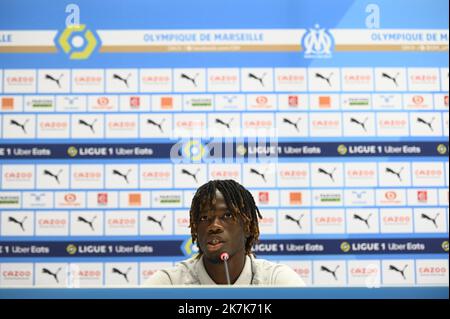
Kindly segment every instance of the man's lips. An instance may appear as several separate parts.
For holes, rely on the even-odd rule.
[[[215,245],[220,243],[224,243],[224,240],[220,238],[210,238],[209,240],[208,238],[207,244],[210,245]]]
[[[208,239],[207,244],[207,250],[210,251],[214,251],[218,250],[223,246],[225,242],[223,239],[219,238],[210,238],[212,239]]]

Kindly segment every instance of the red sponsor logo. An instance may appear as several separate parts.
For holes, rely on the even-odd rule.
[[[74,174],[74,178],[77,180],[97,180],[101,178],[102,174],[99,172],[75,172]]]
[[[229,178],[234,179],[238,178],[240,174],[239,171],[235,170],[237,171],[232,170],[228,171],[217,170],[219,171],[212,171],[211,176],[214,178]]]
[[[418,105],[422,105],[424,101],[424,97],[419,95],[415,95],[417,96],[413,96],[412,100],[414,104]]]
[[[108,123],[108,127],[111,129],[116,130],[125,130],[134,129],[136,126],[136,122],[130,121],[112,121]]]
[[[259,104],[267,104],[268,100],[269,99],[265,96],[259,96],[256,98],[256,102]]]
[[[443,174],[443,172],[441,170],[437,169],[416,169],[414,172],[417,177],[428,178],[440,178]]]
[[[143,270],[142,273],[143,277],[146,278],[150,277],[151,276],[159,270],[147,269],[149,270]]]
[[[108,97],[100,97],[98,98],[97,99],[97,104],[100,106],[105,106],[109,104],[109,102],[110,102]]]
[[[393,191],[387,191],[385,194],[385,199],[390,200],[388,201],[392,201],[396,199],[397,199],[397,193]]]
[[[4,175],[7,181],[29,181],[33,177],[33,173],[29,172],[6,172]]]
[[[205,122],[200,120],[196,121],[197,120],[186,121],[188,120],[179,120],[181,121],[177,121],[176,124],[177,127],[185,129],[190,130],[198,128],[202,128],[206,126]]]
[[[385,216],[384,218],[383,216],[383,221],[385,224],[396,225],[406,225],[410,223],[411,222],[411,218],[407,216]]]
[[[354,170],[349,170],[347,173],[348,176],[352,178],[371,178],[375,176],[375,172],[374,170],[356,169]]]
[[[139,108],[141,104],[140,101],[141,103],[140,97],[136,96],[131,96],[133,97],[130,97],[129,103],[130,107],[135,109]]]
[[[177,218],[176,221],[179,226],[185,226],[190,224],[190,222],[189,218],[181,217],[183,218]]]
[[[270,217],[264,217],[261,219],[259,219],[259,223],[262,225],[272,225],[274,222],[274,218]]]
[[[79,85],[97,85],[101,83],[103,79],[99,76],[76,76],[74,79],[75,83]]]
[[[305,77],[302,75],[279,75],[277,78],[277,80],[281,83],[300,83],[305,81]]]
[[[410,78],[414,83],[435,83],[437,80],[437,76],[433,75],[428,75],[422,74],[424,75],[411,75]]]
[[[159,75],[160,76],[154,75],[156,76],[142,76],[142,82],[146,84],[156,84],[167,83],[171,80],[169,76]]]
[[[307,178],[308,174],[309,173],[305,170],[281,170],[280,172],[280,176],[285,179],[302,179]]]
[[[369,83],[372,79],[373,78],[369,75],[359,75],[356,74],[352,75],[345,75],[344,79],[346,82],[353,83]]]
[[[76,194],[71,193],[64,195],[64,199],[66,203],[74,203],[77,199],[77,198]]]
[[[407,122],[406,120],[385,119],[379,121],[380,126],[386,128],[402,128],[406,126]]]
[[[129,227],[136,225],[136,219],[132,218],[112,218],[108,219],[108,225],[112,226]]]
[[[12,76],[6,78],[6,83],[7,81],[8,85],[33,85],[34,83],[34,77],[30,76]]]
[[[97,196],[97,204],[102,205],[107,205],[108,203],[108,194],[106,193],[98,193]]]
[[[288,103],[289,107],[298,107],[299,105],[299,97],[297,96],[289,96],[288,99]]]
[[[259,192],[259,203],[262,204],[268,204],[270,199],[269,198],[269,192]]]
[[[170,172],[152,171],[145,171],[142,173],[142,177],[147,180],[161,180],[168,179],[171,175],[171,173]]]
[[[2,272],[2,276],[6,279],[24,279],[29,278],[32,276],[32,272],[28,270],[5,270]]]
[[[39,218],[38,223],[40,226],[53,227],[62,227],[66,225],[67,224],[67,220],[65,219],[50,219],[44,218],[46,219],[40,219]]]
[[[293,266],[293,270],[299,275],[303,277],[309,276],[311,272],[312,271],[308,268],[294,267]]]
[[[40,128],[46,130],[64,130],[68,128],[68,124],[67,122],[63,122],[51,121],[49,122],[40,122]]]
[[[426,191],[418,191],[417,194],[417,200],[420,202],[427,202],[428,200],[428,192]]]
[[[423,275],[444,275],[447,273],[447,269],[445,267],[429,266],[427,267],[419,267],[419,273]]]
[[[101,271],[97,270],[81,270],[76,272],[76,275],[81,278],[100,278],[102,275]]]
[[[317,225],[331,225],[342,224],[343,222],[343,218],[341,217],[317,217],[314,219]]]
[[[366,276],[378,274],[379,272],[377,268],[363,267],[355,267],[350,269],[350,273],[355,276]]]
[[[269,120],[247,120],[249,121],[244,121],[244,126],[247,128],[270,128],[273,126],[273,122]]]
[[[238,78],[237,76],[231,75],[213,75],[209,77],[210,81],[214,83],[214,82],[221,83],[230,83],[237,82]]]
[[[338,120],[313,120],[312,123],[314,127],[319,128],[335,128],[339,127],[340,121]]]

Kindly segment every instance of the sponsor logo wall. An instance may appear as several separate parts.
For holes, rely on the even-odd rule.
[[[339,29],[326,32],[305,28],[298,35],[298,62],[280,63],[274,55],[259,66],[242,55],[225,67],[217,62],[214,51],[207,53],[201,64],[188,62],[193,52],[178,53],[175,63],[165,56],[159,66],[148,67],[147,54],[125,67],[118,56],[134,57],[132,41],[121,35],[113,39],[124,42],[114,47],[110,33],[120,30],[98,31],[104,50],[132,50],[116,53],[107,67],[94,58],[114,51],[83,53],[87,67],[80,67],[68,55],[60,67],[34,59],[20,67],[15,63],[0,61],[0,287],[131,287],[143,284],[158,269],[170,267],[198,251],[190,240],[189,208],[196,189],[211,179],[234,179],[250,189],[264,217],[260,220],[261,242],[254,247],[258,256],[289,265],[311,286],[328,287],[448,286],[449,178],[448,145],[449,128],[448,113],[448,46],[437,53],[423,52],[420,59],[404,48],[395,53],[395,60],[368,53],[364,63],[353,61],[349,52],[343,49]],[[217,150],[218,144],[233,152],[213,156],[211,149]],[[429,54],[440,55],[435,61],[423,64],[422,59]],[[256,45],[275,48],[273,42]],[[293,47],[283,47],[292,56]],[[334,60],[333,54],[348,56]],[[336,43],[334,50],[328,37]]]

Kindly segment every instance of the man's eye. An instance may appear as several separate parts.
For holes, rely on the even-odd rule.
[[[208,216],[204,215],[202,216],[200,216],[199,221],[207,221],[208,220]]]
[[[228,212],[224,214],[224,218],[227,219],[232,219],[233,218],[233,214],[230,212]]]

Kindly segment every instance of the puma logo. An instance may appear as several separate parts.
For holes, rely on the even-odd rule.
[[[24,123],[22,124],[15,120],[11,120],[10,123],[12,125],[20,127],[24,133],[25,134],[27,134],[26,126],[29,121],[29,119],[26,119]]]
[[[434,123],[435,118],[433,117],[429,122],[420,117],[417,117],[417,122],[420,123],[424,124],[428,126],[432,132],[434,131],[432,125],[433,121]]]
[[[185,169],[182,169],[181,173],[192,177],[196,182],[197,184],[198,182],[197,175],[200,171],[200,169],[197,169],[196,173],[192,173],[189,171]]]
[[[398,86],[398,84],[397,79],[399,75],[399,73],[398,73],[394,76],[392,76],[386,73],[382,73],[382,77],[390,80],[394,83],[397,88]]]
[[[130,267],[129,267],[126,272],[123,272],[117,268],[113,268],[112,271],[113,274],[117,274],[121,276],[123,276],[127,283],[129,282],[128,275],[132,268]]]
[[[331,72],[328,77],[325,76],[320,73],[315,73],[315,77],[323,80],[327,82],[330,88],[331,86],[332,88],[331,79],[331,78],[333,74],[333,72]]]
[[[321,266],[321,269],[320,270],[331,274],[335,279],[337,281],[338,279],[336,275],[336,272],[340,266],[338,264],[334,270],[330,270],[329,268],[325,266]]]
[[[353,217],[356,221],[357,220],[361,221],[365,223],[368,229],[369,228],[370,230],[369,220],[372,215],[373,214],[369,214],[367,218],[364,218],[357,214],[354,214]]]
[[[162,223],[166,216],[165,214],[161,219],[162,220],[157,220],[157,219],[151,216],[147,216],[147,221],[148,221],[158,224],[160,226],[161,230],[164,230],[163,227]]]
[[[395,266],[393,265],[389,265],[389,270],[390,270],[400,273],[405,280],[406,280],[406,278],[405,273],[404,273],[408,265],[405,265],[402,270],[401,270]]]
[[[44,78],[54,82],[58,85],[59,88],[61,88],[60,81],[63,76],[63,74],[59,74],[61,75],[57,78],[53,77],[52,75],[46,74]]]
[[[186,73],[182,73],[181,76],[182,79],[185,79],[193,83],[194,86],[197,87],[197,83],[196,80],[199,74],[198,73],[193,77],[189,77],[191,76],[184,74]]]
[[[363,128],[365,132],[367,132],[366,125],[366,123],[368,119],[367,116],[362,122],[352,117],[350,120],[351,123],[354,123],[359,125]]]
[[[403,167],[399,170],[401,171],[396,172],[396,171],[388,167],[386,168],[386,172],[397,176],[400,181],[402,181],[401,174],[401,173],[404,168]]]
[[[264,78],[266,75],[266,73],[265,73],[260,77],[252,73],[250,73],[249,72],[248,77],[257,81],[262,85],[263,88],[264,86]]]
[[[267,182],[266,178],[265,173],[261,173],[257,170],[252,168],[251,170],[250,168],[250,173],[253,174],[260,176],[264,181],[266,184]]]
[[[130,169],[129,169],[126,174],[124,174],[118,170],[113,170],[113,175],[116,175],[121,177],[125,180],[128,185],[129,183],[129,181],[128,176],[132,170]]]
[[[55,174],[48,170],[44,170],[43,174],[54,178],[58,184],[59,186],[60,184],[60,182],[59,177],[63,170],[61,169],[60,169],[57,174]]]
[[[27,219],[27,216],[24,216],[22,220],[20,221],[15,218],[11,216],[8,218],[8,222],[11,222],[16,224],[19,225],[23,232],[25,232],[24,224]]]
[[[285,215],[286,220],[289,220],[294,222],[298,225],[300,229],[302,229],[301,222],[301,221],[304,216],[303,214],[297,219],[295,218],[290,215]]]
[[[330,177],[330,179],[334,182],[335,182],[334,178],[334,174],[336,170],[336,168],[334,168],[332,172],[329,172],[324,169],[320,168],[318,170],[319,173],[324,174]]]
[[[283,118],[283,123],[286,123],[293,126],[296,130],[298,132],[299,132],[299,128],[298,126],[301,119],[300,117],[296,122],[294,122],[286,118]]]
[[[125,84],[127,88],[129,87],[128,82],[128,81],[131,76],[131,74],[128,74],[126,78],[124,78],[121,76],[117,74],[113,74],[113,79],[116,79],[123,82]]]
[[[438,228],[438,226],[436,222],[436,220],[440,214],[438,212],[434,218],[432,218],[426,214],[422,213],[421,216],[422,219],[428,220],[432,222],[434,224],[435,228]]]
[[[216,118],[215,121],[215,123],[222,125],[228,128],[228,129],[231,133],[231,123],[233,122],[234,118],[231,119],[228,123],[218,118]]]
[[[53,272],[48,269],[49,268],[44,268],[42,269],[42,273],[45,274],[49,275],[53,277],[57,283],[59,283],[59,279],[58,276],[59,272],[63,269],[61,267],[55,272]]]
[[[161,123],[158,123],[152,120],[153,119],[148,119],[147,122],[148,124],[153,125],[157,127],[158,127],[162,134],[163,132],[164,134],[163,128],[162,130],[162,126],[165,121],[165,119],[162,119]]]
[[[85,218],[81,216],[78,216],[78,217],[77,221],[80,222],[84,223],[89,225],[92,231],[95,231],[93,224],[97,217],[98,216],[94,216],[90,221]]]
[[[95,131],[94,126],[97,121],[97,119],[96,119],[90,124],[86,121],[82,119],[80,119],[78,123],[81,125],[89,127],[93,134],[95,134]]]

